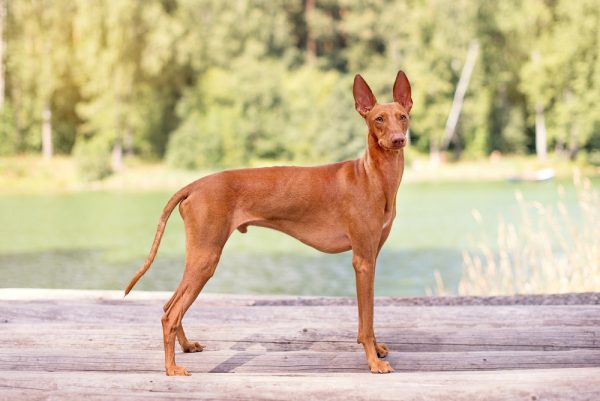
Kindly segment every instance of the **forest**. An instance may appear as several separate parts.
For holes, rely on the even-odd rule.
[[[39,154],[46,158],[61,155],[73,155],[91,180],[121,169],[127,156],[147,161],[163,160],[177,168],[218,168],[276,161],[315,163],[356,157],[364,147],[366,127],[354,109],[351,87],[356,72],[364,76],[381,102],[391,101],[391,86],[397,70],[404,70],[412,82],[411,148],[423,154],[445,152],[455,159],[483,157],[494,151],[513,154],[536,154],[543,159],[547,153],[600,165],[600,10],[597,0],[455,0],[147,0],[0,0],[0,156]],[[457,104],[460,110],[457,121],[448,119]]]

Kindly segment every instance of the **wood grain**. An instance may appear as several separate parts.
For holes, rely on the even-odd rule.
[[[427,400],[462,401],[483,400],[487,401],[514,400],[530,401],[543,400],[581,400],[596,401],[600,395],[598,388],[599,368],[580,368],[576,369],[552,369],[499,371],[398,373],[389,375],[372,375],[363,373],[291,374],[286,373],[269,375],[251,374],[197,374],[188,378],[170,377],[149,373],[34,372],[0,372],[0,399],[11,400],[139,400],[143,399],[170,400],[336,400]]]
[[[600,305],[594,302],[586,304],[565,298],[568,305],[482,305],[426,306],[383,299],[376,308],[377,339],[386,343],[391,351],[388,359],[397,372],[383,376],[368,373],[362,348],[356,342],[356,305],[346,299],[286,297],[206,296],[192,307],[184,322],[189,337],[206,345],[205,351],[195,354],[177,353],[177,360],[195,375],[189,378],[164,377],[160,317],[167,294],[147,294],[123,300],[105,292],[83,291],[54,292],[46,290],[47,299],[29,295],[32,291],[0,291],[0,400],[85,399],[95,400],[148,399],[247,399],[350,400],[354,399],[457,400],[532,400],[555,399],[600,400]],[[595,294],[588,294],[586,299],[596,299]]]

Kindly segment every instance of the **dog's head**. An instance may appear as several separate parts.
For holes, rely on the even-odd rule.
[[[411,91],[410,84],[404,72],[399,70],[393,88],[393,103],[378,104],[376,99],[365,80],[359,75],[355,75],[353,90],[356,110],[365,119],[370,131],[376,137],[378,145],[387,150],[397,150],[401,149],[406,145],[407,139],[406,135],[409,123],[409,113],[412,106]]]

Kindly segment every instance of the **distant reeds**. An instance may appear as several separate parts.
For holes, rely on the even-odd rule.
[[[515,193],[521,216],[516,224],[510,224],[500,220],[498,227],[497,244],[493,247],[493,240],[486,239],[484,235],[477,245],[475,251],[463,251],[463,272],[458,289],[459,295],[501,295],[535,293],[554,293],[600,291],[600,198],[598,192],[593,189],[590,180],[581,177],[579,173],[574,173],[574,182],[577,195],[577,207],[570,210],[565,206],[565,194],[563,188],[559,188],[559,201],[554,206],[545,206],[538,202],[527,201],[520,192]],[[481,214],[475,209],[473,215],[476,221],[481,224]],[[443,287],[440,288],[439,278],[436,278],[438,294],[447,292]]]

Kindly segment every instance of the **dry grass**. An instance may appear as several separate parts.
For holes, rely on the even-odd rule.
[[[564,190],[559,190],[559,203],[554,207],[548,207],[539,203],[525,200],[521,193],[517,192],[516,197],[520,211],[520,221],[516,224],[499,223],[496,248],[486,239],[479,242],[476,252],[463,252],[463,275],[459,285],[459,295],[490,295],[536,293],[552,293],[600,291],[600,198],[598,192],[594,191],[589,180],[581,178],[580,173],[575,173],[574,180],[578,198],[577,209],[571,212],[564,205]],[[478,211],[473,211],[474,218],[480,223],[481,217]],[[443,288],[438,286],[438,292],[445,292]]]

